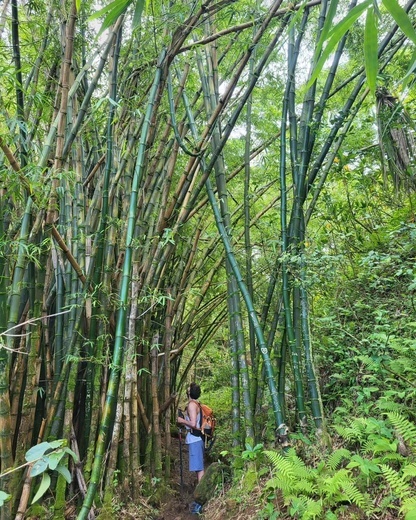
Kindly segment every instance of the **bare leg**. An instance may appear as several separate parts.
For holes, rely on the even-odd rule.
[[[198,484],[204,475],[204,470],[200,470],[202,471],[198,471],[196,472],[197,474]]]

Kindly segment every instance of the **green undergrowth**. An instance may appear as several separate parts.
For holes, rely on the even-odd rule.
[[[250,446],[234,459],[234,483],[227,492],[225,504],[234,503],[234,516],[225,514],[223,518],[239,518],[239,511],[244,511],[245,504],[252,504],[252,496],[256,495],[256,511],[253,518],[264,519],[287,519],[292,518],[301,520],[318,519],[332,520],[341,519],[363,519],[367,518],[416,520],[416,426],[404,416],[396,412],[388,412],[376,417],[358,417],[345,420],[343,425],[335,425],[332,433],[333,449],[324,449],[321,443],[311,441],[302,435],[293,435],[292,446],[287,450],[264,449],[262,445]]]

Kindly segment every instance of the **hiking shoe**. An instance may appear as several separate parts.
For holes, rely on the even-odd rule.
[[[192,502],[190,505],[190,513],[193,514],[200,514],[202,511],[202,504],[200,504],[197,502]]]

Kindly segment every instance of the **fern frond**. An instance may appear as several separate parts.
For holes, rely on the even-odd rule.
[[[382,464],[380,466],[383,476],[384,476],[393,492],[402,500],[407,499],[409,496],[410,490],[408,485],[405,481],[399,474],[399,473],[389,466]]]
[[[314,471],[313,469],[309,468],[301,458],[297,454],[295,450],[292,448],[287,451],[286,457],[292,462],[294,473],[297,478],[302,478],[306,479],[310,478]]]
[[[329,456],[327,462],[327,466],[333,471],[339,468],[342,459],[347,459],[351,456],[351,452],[348,449],[342,448],[335,451]]]
[[[308,480],[302,479],[300,479],[295,481],[293,487],[293,491],[296,491],[300,493],[298,494],[304,494],[308,496],[312,496],[318,493],[319,489],[316,484]]]
[[[266,482],[265,487],[268,488],[272,488],[273,490],[280,489],[285,497],[288,494],[293,492],[295,482],[291,480],[287,479],[281,473],[277,476],[273,477]]]
[[[374,462],[379,463],[397,462],[398,460],[401,464],[403,461],[403,456],[398,453],[386,453],[388,454],[383,454],[383,455],[374,459]]]
[[[343,438],[348,441],[359,441],[363,439],[366,426],[367,422],[368,422],[366,418],[354,418],[347,427],[339,425],[336,425],[335,428],[339,435]]]
[[[320,517],[323,511],[322,503],[319,501],[308,499],[307,505],[307,509],[306,510],[302,516],[302,520],[313,520]]]
[[[391,413],[387,413],[387,417],[391,423],[397,431],[403,438],[407,442],[412,446],[414,446],[416,435],[416,426],[407,419],[401,415],[393,412]]]
[[[343,482],[350,479],[350,475],[349,471],[345,469],[342,469],[330,477],[324,478],[322,481],[322,487],[326,495],[332,496],[338,493],[341,488]]]
[[[415,518],[416,512],[416,496],[412,496],[402,501],[402,505],[400,509],[400,512],[406,514],[405,519],[408,518]]]
[[[287,501],[284,502],[289,506],[289,512],[292,516],[303,519],[308,518],[314,518],[306,515],[308,515],[309,506],[312,508],[315,502],[311,499],[302,495],[300,496],[295,495],[287,496]]]
[[[279,472],[284,475],[288,479],[293,480],[295,477],[295,473],[293,464],[291,460],[275,451],[267,450],[262,452],[268,457],[271,462],[273,466],[273,472]]]
[[[416,475],[416,463],[413,463],[406,465],[403,471],[402,477],[403,479],[407,479],[407,477],[415,477]]]
[[[357,488],[351,480],[346,480],[342,482],[342,490],[347,497],[350,502],[354,504],[358,507],[369,512],[371,508],[371,503],[369,499]]]
[[[397,403],[392,400],[384,401],[381,398],[377,403],[377,407],[380,411],[401,413],[402,412],[404,408],[402,404]]]

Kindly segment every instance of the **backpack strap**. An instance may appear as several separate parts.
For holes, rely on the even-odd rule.
[[[202,427],[201,429],[202,424],[203,414],[201,405],[198,400],[191,399],[198,405],[199,409],[199,419],[200,427],[198,428],[192,429],[190,430],[191,434],[197,437],[201,437],[203,436],[202,431]]]

